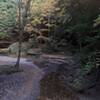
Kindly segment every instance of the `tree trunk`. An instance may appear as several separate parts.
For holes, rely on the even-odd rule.
[[[15,65],[16,69],[19,69],[20,64],[21,52],[22,39],[23,34],[22,23],[22,15],[21,11],[22,5],[22,0],[19,0],[18,4],[19,14],[19,49],[18,54],[17,61]]]

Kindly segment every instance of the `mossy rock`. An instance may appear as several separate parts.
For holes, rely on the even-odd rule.
[[[18,54],[19,47],[19,43],[17,42],[15,43],[13,43],[13,44],[9,46],[9,53],[12,54]],[[22,53],[22,55],[26,54],[26,53],[30,47],[29,43],[25,42],[23,42],[22,45],[21,49]]]

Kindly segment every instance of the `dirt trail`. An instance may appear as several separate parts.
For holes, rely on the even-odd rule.
[[[17,73],[9,75],[1,75],[0,78],[0,100],[37,100],[37,99],[40,94],[40,81],[43,77],[45,73],[42,69],[33,64],[32,62],[27,60],[28,59],[21,58],[21,68],[25,70],[22,72]],[[78,94],[78,95],[80,98],[80,100],[100,100],[99,98],[100,98],[99,96],[100,92],[100,87],[98,88],[97,86],[98,91],[98,93],[96,89],[90,90],[90,92],[86,91],[88,92],[85,94],[80,94],[82,95]],[[0,65],[2,65],[15,64],[16,60],[16,58],[13,58],[4,56],[0,56]]]
[[[21,59],[21,68],[25,69],[24,70],[23,72],[12,74],[7,76],[5,75],[0,76],[0,100],[38,100],[36,99],[38,96],[40,91],[39,88],[39,82],[43,75],[43,74],[42,70],[41,70],[31,62],[27,62],[27,59]],[[14,64],[16,62],[16,58],[4,57],[0,57],[0,65],[7,65],[8,63],[10,64]]]

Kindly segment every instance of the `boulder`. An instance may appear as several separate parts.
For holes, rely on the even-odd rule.
[[[63,57],[60,56],[52,55],[47,55],[43,54],[40,56],[41,57],[35,60],[34,61],[34,62],[38,67],[43,69],[46,74],[53,72],[57,72],[58,74],[57,70],[58,72],[58,69],[65,65],[67,65],[68,62],[66,61],[66,57],[61,56]]]
[[[19,43],[17,42],[15,43],[13,43],[13,44],[9,46],[9,53],[11,54],[15,54],[15,56],[18,52],[19,48]],[[22,49],[21,47],[22,53],[22,54],[26,54],[26,53],[30,47],[29,43],[25,42],[22,43]]]
[[[41,50],[37,48],[37,49],[32,48],[28,50],[27,53],[27,54],[32,55],[37,54],[41,54]]]
[[[35,48],[37,49],[32,48],[34,49],[30,49],[27,51],[27,55],[31,56],[33,60],[36,60],[38,58],[39,59],[42,53],[41,54],[41,49]]]

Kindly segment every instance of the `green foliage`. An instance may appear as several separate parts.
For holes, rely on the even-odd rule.
[[[6,32],[0,32],[0,38],[2,39],[9,36],[10,35]]]
[[[83,49],[88,45],[90,45],[95,42],[95,41],[99,39],[97,38],[99,34],[98,33],[99,29],[96,29],[93,27],[94,21],[98,16],[99,13],[100,1],[95,0],[97,1],[85,0],[86,1],[80,0],[56,0],[58,1],[50,0],[48,1],[44,0],[35,1],[37,0],[33,1],[32,2],[30,12],[31,12],[30,17],[30,22],[33,26],[35,28],[40,31],[44,28],[45,30],[45,27],[48,31],[47,36],[52,37],[53,37],[54,41],[56,41],[56,45],[59,45],[62,40],[66,40],[66,49],[67,47],[67,43],[73,45],[77,47],[78,50]],[[96,21],[99,23],[99,17]],[[50,2],[52,1],[53,3]],[[65,42],[64,45],[65,47]]]
[[[8,31],[15,25],[16,17],[16,8],[14,2],[11,0],[4,0],[0,1],[0,32],[1,32],[0,36],[2,37],[6,36],[7,31]],[[3,35],[3,33],[4,33],[4,34]]]
[[[94,26],[96,26],[100,25],[100,14],[97,19],[95,21]]]

